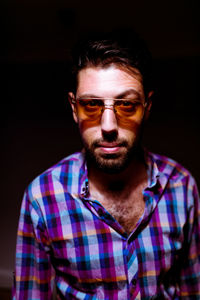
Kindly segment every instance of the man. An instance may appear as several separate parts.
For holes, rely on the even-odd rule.
[[[189,172],[176,162],[166,157],[150,153],[142,148],[141,141],[143,126],[150,112],[152,91],[150,81],[150,57],[146,48],[139,38],[134,35],[129,36],[113,34],[113,37],[89,40],[79,45],[74,53],[73,82],[69,96],[74,118],[79,128],[83,144],[83,151],[69,156],[36,178],[26,190],[22,205],[19,223],[17,246],[14,299],[51,299],[54,283],[60,299],[200,299],[200,223],[199,200],[196,184]]]

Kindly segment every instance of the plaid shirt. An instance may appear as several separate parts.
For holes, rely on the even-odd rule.
[[[21,209],[18,232],[16,256],[16,267],[15,282],[13,290],[13,299],[25,300],[29,299],[36,300],[51,299],[53,286],[55,283],[59,299],[119,299],[123,300],[132,299],[200,299],[200,214],[198,192],[194,180],[188,171],[174,161],[163,156],[147,153],[148,177],[148,186],[144,189],[145,209],[143,214],[132,233],[128,235],[120,225],[99,202],[90,198],[88,190],[87,168],[83,153],[75,153],[43,173],[31,183],[25,193]]]

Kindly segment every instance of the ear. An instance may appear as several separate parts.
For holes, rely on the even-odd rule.
[[[71,106],[74,120],[77,124],[78,123],[78,119],[76,105],[73,101],[75,100],[75,96],[74,96],[73,92],[69,92],[68,95],[68,100]]]
[[[154,93],[154,91],[150,91],[147,96],[147,100],[145,101],[147,101],[147,105],[145,109],[144,119],[145,121],[148,120],[150,113],[152,105],[152,97]]]

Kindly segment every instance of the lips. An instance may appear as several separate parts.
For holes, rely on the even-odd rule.
[[[115,153],[119,152],[119,151],[122,147],[123,145],[119,143],[113,142],[101,142],[103,143],[99,143],[97,147],[101,150],[99,151],[103,151],[101,152],[112,154],[110,153]]]
[[[98,146],[99,147],[111,148],[120,147],[122,146],[122,144],[114,142],[101,142],[103,143],[99,143]]]

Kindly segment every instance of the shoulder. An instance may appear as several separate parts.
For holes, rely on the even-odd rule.
[[[172,186],[176,187],[181,186],[188,190],[195,190],[198,195],[198,191],[196,182],[193,176],[190,171],[181,164],[175,160],[164,155],[162,155],[150,152],[147,152],[148,161],[149,161],[153,169],[157,169],[158,174],[162,179],[164,176],[166,184],[169,183],[172,188]]]
[[[45,171],[34,179],[27,187],[26,192],[30,199],[38,199],[54,195],[68,191],[70,192],[72,185],[78,185],[80,176],[85,172],[85,161],[84,156],[82,152],[77,152],[63,159]]]
[[[179,205],[180,203],[180,199],[183,199],[185,204],[183,205],[193,206],[195,200],[197,206],[199,203],[199,194],[197,185],[195,180],[190,171],[181,164],[175,160],[166,156],[149,152],[148,153],[148,158],[151,162],[153,169],[157,168],[157,174],[159,178],[159,181],[163,189],[167,195],[173,196],[173,199],[179,199]]]
[[[165,174],[167,176],[174,179],[174,180],[177,178],[192,177],[190,171],[181,164],[175,160],[164,155],[156,154],[157,153],[148,152],[148,155],[152,163],[155,163],[158,169],[159,173]]]

